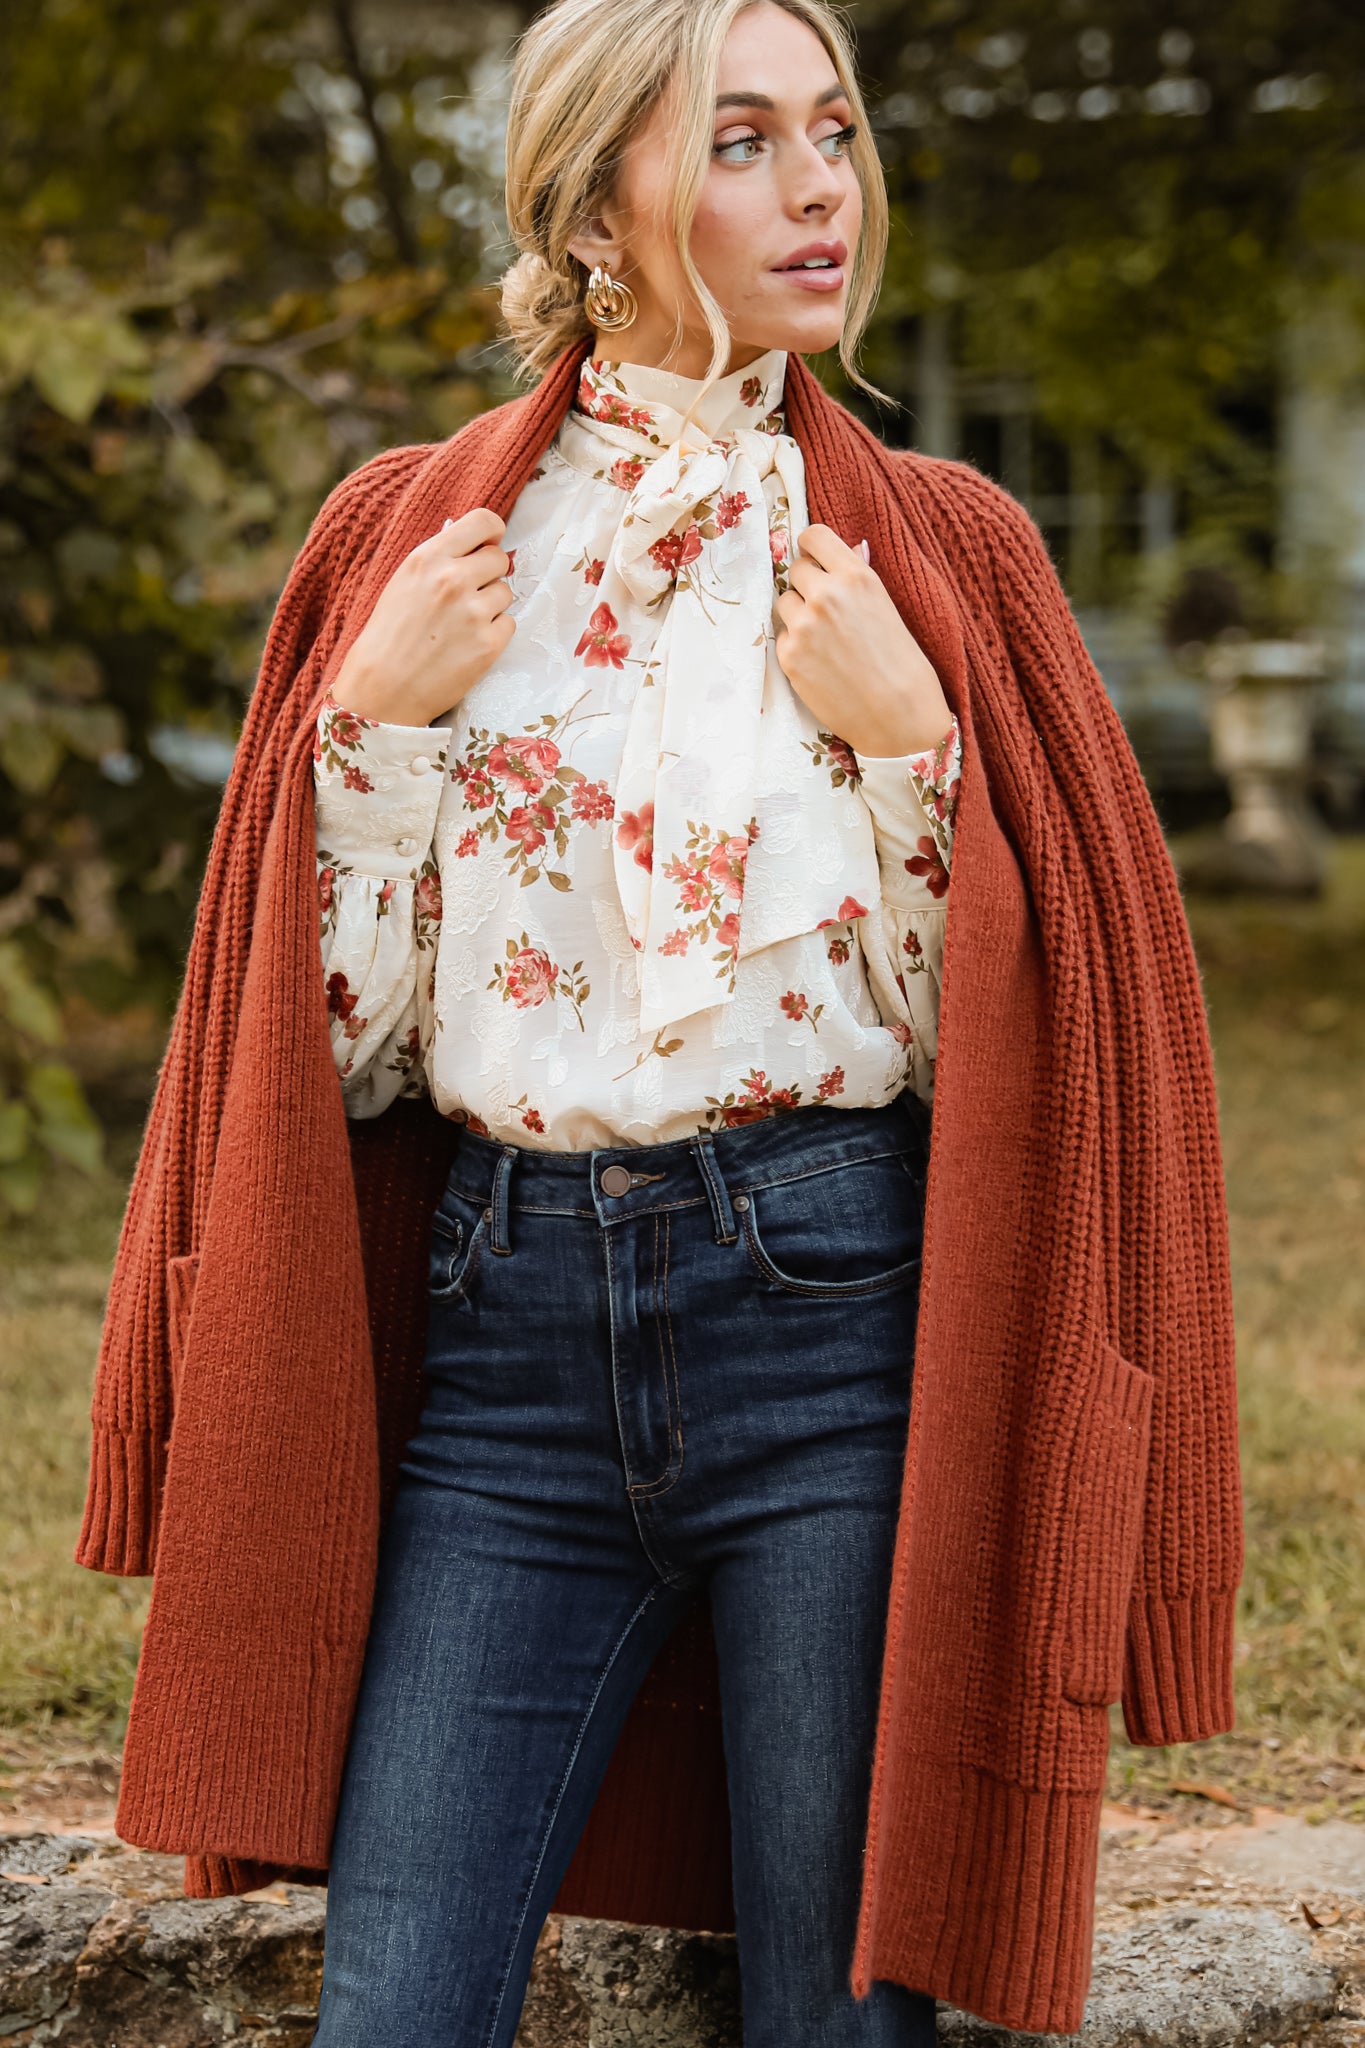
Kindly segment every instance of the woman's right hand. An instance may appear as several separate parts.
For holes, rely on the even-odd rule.
[[[510,556],[498,544],[506,523],[488,507],[475,507],[412,549],[386,584],[362,630],[347,653],[331,686],[334,700],[347,709],[382,722],[420,726],[442,721],[511,641],[516,625],[507,612],[513,596],[506,579]]]

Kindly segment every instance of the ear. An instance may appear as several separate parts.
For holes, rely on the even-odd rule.
[[[619,262],[621,250],[620,238],[612,232],[603,216],[598,215],[591,218],[582,232],[567,244],[568,251],[590,269],[602,262],[610,269]]]

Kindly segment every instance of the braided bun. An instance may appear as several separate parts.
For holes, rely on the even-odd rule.
[[[526,372],[541,375],[572,342],[590,337],[594,330],[583,305],[587,273],[577,258],[566,254],[564,271],[555,268],[536,251],[524,252],[500,279],[501,314]]]

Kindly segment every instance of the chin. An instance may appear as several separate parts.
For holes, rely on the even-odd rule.
[[[822,307],[818,318],[775,317],[768,321],[756,322],[752,331],[731,336],[735,344],[767,350],[782,350],[789,353],[813,354],[836,348],[846,325],[842,305],[836,312]]]

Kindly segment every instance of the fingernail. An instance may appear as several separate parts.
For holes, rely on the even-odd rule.
[[[864,561],[870,566],[870,550],[868,540],[865,538],[860,541],[859,546],[863,556]]]

